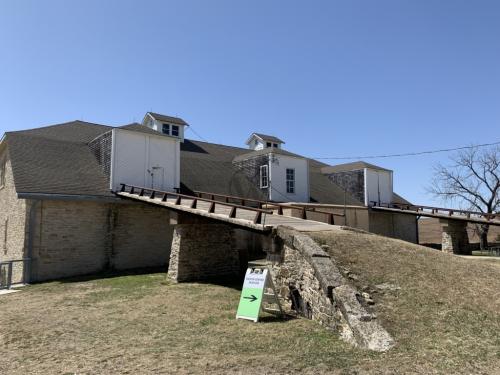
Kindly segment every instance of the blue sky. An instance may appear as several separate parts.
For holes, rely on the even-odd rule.
[[[151,110],[184,118],[198,134],[211,142],[242,146],[251,132],[258,131],[278,136],[286,141],[286,149],[311,157],[333,157],[388,154],[445,148],[500,141],[500,1],[425,0],[305,1],[39,1],[1,0],[0,8],[0,132],[30,128],[78,119],[105,124],[118,125],[141,120],[145,112]],[[446,160],[448,154],[435,154],[426,156],[367,160],[395,171],[395,191],[416,203],[439,203],[426,193],[433,163]],[[188,130],[187,137],[197,139],[196,135]]]

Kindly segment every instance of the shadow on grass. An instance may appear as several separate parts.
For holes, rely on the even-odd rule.
[[[50,280],[45,280],[41,282],[37,282],[32,284],[41,284],[52,281],[56,281],[62,283],[71,283],[84,282],[111,278],[127,276],[135,276],[152,274],[163,273],[166,275],[167,269],[166,267],[150,267],[148,268],[141,268],[126,270],[116,271],[118,270],[107,270],[100,272],[86,275],[74,276],[65,278]]]
[[[50,280],[45,280],[41,282],[37,282],[32,284],[43,284],[48,282],[55,281],[62,283],[75,283],[92,281],[129,276],[137,276],[153,274],[159,274],[163,273],[165,276],[165,281],[168,283],[173,282],[166,279],[168,269],[165,267],[150,267],[146,268],[142,268],[118,271],[116,270],[107,270],[100,272],[86,275],[74,276],[65,278]],[[241,291],[244,278],[244,276],[237,275],[239,276],[227,276],[215,277],[199,280],[192,280],[184,282],[179,282],[179,284],[185,284],[194,283],[212,285],[216,285]]]

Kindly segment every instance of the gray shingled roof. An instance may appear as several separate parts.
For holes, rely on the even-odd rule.
[[[159,121],[181,125],[189,126],[183,119],[176,117],[165,115],[160,114],[152,112],[151,112],[146,113],[150,115],[154,118]]]
[[[366,168],[371,169],[385,171],[390,171],[390,170],[362,161],[357,161],[355,162],[347,163],[330,166],[326,166],[322,168],[322,172],[326,174],[351,171],[358,170]]]
[[[18,193],[34,193],[101,196],[112,197],[107,179],[86,142],[92,140],[108,128],[92,125],[81,126],[79,122],[66,124],[59,129],[61,140],[57,136],[55,129],[38,130],[33,132],[27,131],[6,133],[6,140],[12,167],[16,189]],[[71,129],[74,133],[71,138]]]
[[[292,153],[282,149],[276,148],[263,148],[265,149],[256,150],[249,152],[246,150],[244,150],[248,152],[239,155],[234,158],[233,161],[237,162],[253,158],[258,156],[270,154],[271,153],[284,155],[293,157],[304,158],[304,157],[297,154]]]
[[[6,133],[6,141],[12,165],[17,193],[38,193],[99,196],[112,197],[107,179],[87,144],[99,136],[113,129],[114,127],[78,121],[29,130]],[[252,184],[240,170],[233,163],[233,159],[249,154],[248,149],[185,139],[181,146],[181,188],[185,191],[209,191],[215,193],[263,198],[262,191]],[[315,202],[337,204],[344,204],[344,193],[342,189],[330,181],[320,170],[328,165],[309,159],[311,200]],[[138,124],[130,124],[120,128],[159,135],[159,133]],[[350,205],[363,205],[349,194],[345,202]],[[285,150],[269,149],[261,152],[276,152],[301,157]]]

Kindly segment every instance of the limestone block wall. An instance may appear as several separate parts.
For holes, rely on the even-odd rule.
[[[32,273],[33,281],[39,281],[59,278],[92,273],[100,271],[109,266],[109,250],[107,245],[108,235],[108,205],[95,202],[54,201],[42,200],[38,206],[36,225],[34,229],[34,240],[32,258]]]
[[[146,267],[158,267],[167,265],[170,257],[170,250],[173,234],[173,225],[170,224],[171,215],[169,210],[163,209],[157,207],[140,204],[133,205],[115,205],[111,214],[113,232],[112,251],[112,267],[117,270]]]
[[[201,280],[224,276],[235,276],[239,274],[240,270],[239,255],[238,250],[235,245],[234,232],[232,227],[224,224],[199,224],[179,224],[175,226],[173,237],[168,273],[168,277],[179,282]]]
[[[0,262],[5,261],[21,259],[25,257],[26,223],[28,219],[27,214],[29,208],[26,201],[17,198],[10,159],[8,155],[8,150],[4,149],[0,154],[0,168],[4,168],[4,174],[3,181],[0,181]],[[15,283],[23,282],[24,276],[24,270],[21,264],[15,264],[13,268],[12,282]]]
[[[451,220],[441,219],[440,221],[442,232],[442,250],[443,252],[467,255],[471,255],[471,249],[468,236],[467,229],[468,222],[463,222]]]
[[[124,269],[165,266],[168,262],[169,252],[173,229],[169,222],[169,212],[163,209],[134,203],[127,204],[84,201],[72,201],[44,200],[37,204],[35,226],[33,230],[32,273],[32,281],[40,281],[94,273],[107,269]]]
[[[386,351],[394,345],[394,341],[387,331],[377,322],[376,315],[369,311],[362,295],[345,280],[330,257],[315,241],[305,234],[286,227],[278,227],[275,233],[274,245],[270,250],[270,257],[273,261],[272,270],[273,280],[282,297],[285,305],[292,305],[300,314],[316,321],[328,328],[340,332],[344,339],[358,346],[372,350],[381,351]]]

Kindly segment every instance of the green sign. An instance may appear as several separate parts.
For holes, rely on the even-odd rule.
[[[259,268],[248,268],[246,273],[236,318],[252,320],[257,323],[259,317],[259,313],[261,308],[264,289],[266,283],[268,271],[267,269]]]

